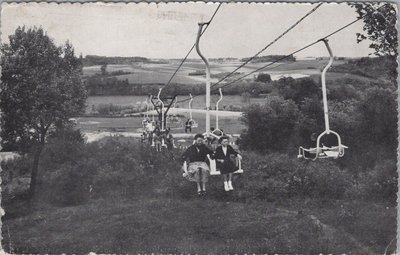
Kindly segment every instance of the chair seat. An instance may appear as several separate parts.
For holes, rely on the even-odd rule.
[[[211,168],[210,175],[221,175],[220,171],[219,171],[217,168],[214,172]],[[234,174],[242,174],[244,173],[243,169],[239,169],[235,171]]]
[[[322,153],[329,157],[333,157],[335,158],[339,156],[339,152],[337,151],[331,151],[327,150]]]

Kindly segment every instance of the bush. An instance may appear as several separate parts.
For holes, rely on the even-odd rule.
[[[82,204],[86,203],[89,199],[91,191],[91,187],[94,177],[100,166],[95,159],[90,159],[92,160],[80,162],[76,164],[72,163],[67,163],[61,166],[55,174],[50,186],[51,194],[50,203],[60,206],[70,206]]]
[[[119,139],[119,137],[112,137],[99,142],[88,144],[83,146],[82,156],[70,161],[61,164],[58,162],[49,162],[48,171],[43,171],[43,193],[52,195],[47,199],[53,204],[60,206],[68,206],[86,203],[90,198],[97,199],[95,198],[114,196],[124,196],[128,197],[137,196],[152,196],[160,193],[165,194],[169,192],[175,193],[183,183],[180,168],[180,162],[171,159],[172,154],[168,152],[162,153],[156,153],[152,148],[128,139]],[[63,153],[60,150],[55,153]],[[47,150],[45,154],[50,154]],[[177,150],[175,153],[180,154]]]
[[[300,167],[296,174],[294,174],[289,186],[296,192],[302,193],[307,196],[339,199],[343,198],[347,190],[351,189],[350,174],[343,170],[342,170],[331,161],[321,161],[319,162],[307,162],[304,167],[305,168]]]
[[[347,191],[351,190],[350,175],[346,172],[342,170],[333,163],[328,161],[314,162],[306,162],[291,158],[287,155],[283,154],[273,154],[263,155],[252,152],[244,153],[244,164],[246,169],[251,169],[243,177],[246,184],[245,188],[253,198],[272,200],[277,199],[291,197],[305,197],[328,198],[340,199],[344,197]]]
[[[290,77],[284,77],[273,83],[278,90],[280,95],[285,99],[290,99],[298,104],[306,98],[310,97],[314,97],[320,93],[320,87],[314,80],[310,78],[306,78],[294,79]]]
[[[1,164],[1,175],[2,185],[4,185],[13,180],[14,178],[25,175],[30,174],[31,170],[31,163],[30,159],[26,156],[21,156],[23,157],[18,157],[12,160],[2,161]]]
[[[397,140],[398,135],[397,128],[397,108],[396,93],[395,93],[388,89],[383,89],[374,87],[366,90],[364,97],[360,102],[357,110],[359,111],[362,117],[361,124],[363,128],[360,131],[363,136],[368,137],[368,141],[372,142],[373,146],[378,145],[384,145],[388,150],[388,154],[394,157],[396,156]]]
[[[268,83],[266,82],[271,82],[271,76],[269,74],[265,73],[259,73],[255,81],[259,82]]]
[[[360,182],[361,192],[364,198],[373,200],[378,201],[388,201],[393,204],[397,203],[396,202],[397,196],[397,181],[398,177],[396,164],[396,160],[385,160],[380,162],[371,170],[366,172],[361,175]]]
[[[59,165],[63,164],[67,162],[75,162],[80,160],[84,155],[84,140],[83,136],[79,130],[75,130],[70,126],[65,127],[57,129],[50,133],[45,147],[41,156],[40,163],[40,167],[46,170],[55,170],[55,165]]]
[[[243,121],[247,126],[248,128],[242,136],[243,137],[242,144],[245,148],[255,150],[261,152],[268,152],[285,151],[287,147],[291,145],[291,137],[293,136],[294,128],[296,124],[298,115],[298,108],[292,100],[285,100],[281,97],[275,96],[268,96],[264,105],[258,104],[251,105],[244,113]]]

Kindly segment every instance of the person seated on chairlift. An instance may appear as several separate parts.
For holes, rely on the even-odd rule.
[[[229,138],[226,136],[224,136],[220,138],[219,143],[220,141],[220,146],[216,149],[215,156],[216,163],[217,169],[219,169],[224,179],[224,187],[225,191],[229,191],[233,190],[232,182],[232,178],[233,174],[237,169],[236,162],[237,161],[230,156],[235,156],[240,160],[242,159],[241,155],[236,151],[229,145]]]
[[[185,124],[185,133],[188,133],[188,130],[190,134],[192,130],[192,123],[191,119],[188,119]]]
[[[213,135],[210,135],[206,137],[207,141],[207,144],[210,145],[215,141],[215,137]],[[210,133],[212,134],[215,129],[216,128],[211,127],[210,129]]]
[[[174,145],[174,139],[170,131],[171,130],[169,127],[166,129],[165,136],[165,141],[168,149],[171,150],[173,149]]]
[[[208,160],[207,155],[210,155],[211,158],[215,157],[213,151],[208,148],[203,142],[204,138],[202,134],[196,134],[194,138],[195,143],[186,150],[182,156],[182,160],[187,162],[187,172],[184,173],[184,177],[188,180],[192,182],[196,182],[197,186],[198,195],[204,195],[206,192],[206,184],[208,181],[208,177],[210,173],[210,169],[207,163]]]
[[[217,130],[213,133],[217,136],[223,137],[221,136],[225,135],[223,134],[223,130],[221,129]]]
[[[211,127],[210,130],[211,135],[210,135],[207,137],[208,145],[210,145],[213,150],[215,150],[219,144],[219,139],[220,138],[216,137],[215,132],[215,128],[213,127]]]
[[[148,137],[147,135],[148,143],[149,144],[151,145],[152,144],[153,136],[153,132],[148,132]]]
[[[141,137],[141,142],[144,143],[146,142],[147,138],[147,134],[144,130],[144,132],[142,132]]]
[[[153,137],[155,145],[157,151],[161,151],[162,137],[162,135],[160,129],[157,127],[156,127],[153,133]]]

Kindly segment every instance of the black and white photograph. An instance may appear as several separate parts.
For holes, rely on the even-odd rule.
[[[324,254],[398,254],[397,224],[398,92],[398,33],[397,28],[398,4],[394,2],[171,2],[120,2],[62,3],[5,1],[1,4],[0,27],[0,86],[1,250],[6,254]]]

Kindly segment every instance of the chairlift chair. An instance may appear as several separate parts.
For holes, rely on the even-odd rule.
[[[167,126],[173,127],[176,128],[182,128],[183,126],[183,124],[181,118],[177,115],[176,110],[176,105],[177,97],[175,97],[174,102],[174,107],[172,113],[172,115],[168,115],[167,118]]]
[[[207,155],[210,162],[210,175],[221,175],[220,171],[216,166],[216,160],[211,158],[209,155]],[[244,169],[243,171],[241,161],[239,158],[236,158],[236,166],[239,168],[233,173],[236,174],[242,174],[244,173]]]
[[[190,123],[192,128],[196,128],[198,127],[198,123],[192,118],[192,104],[193,98],[191,94],[189,94],[191,99],[190,98],[189,105],[189,123]]]
[[[148,120],[149,120],[149,101],[148,103],[149,98],[146,98],[145,105],[146,103],[146,110],[145,119]]]
[[[207,110],[206,119],[206,133],[205,131],[206,136],[210,135],[214,137],[219,137],[214,132],[210,132],[209,121],[209,112],[208,114],[209,106],[209,100],[210,96],[209,91],[209,67],[208,62],[204,56],[200,53],[199,46],[199,40],[201,36],[202,32],[202,26],[208,23],[199,23],[199,29],[196,42],[196,49],[198,53],[205,63],[206,65],[207,74],[206,103]],[[217,168],[215,159],[211,159],[210,155],[207,155],[208,158],[210,163],[210,175],[219,175],[221,174],[219,170]],[[244,172],[241,165],[241,160],[237,157],[236,156],[236,161],[238,169],[233,173],[242,173]],[[193,120],[192,117],[191,105],[193,98],[191,94],[190,93],[189,110],[190,116],[190,120]],[[187,173],[187,169],[188,167],[186,161],[183,163],[184,177]],[[220,98],[218,102],[217,103],[217,110],[218,108],[218,104],[222,99],[222,93],[221,89],[219,89],[220,93]],[[217,120],[216,118],[217,123],[216,130],[221,132],[223,131],[219,130],[218,123],[218,109],[217,111]],[[196,127],[193,124],[192,127]]]
[[[220,97],[216,104],[216,128],[210,133],[216,137],[218,139],[224,136],[224,132],[220,129],[219,128],[219,103],[222,101],[223,97],[222,90],[220,87],[219,90]]]
[[[175,97],[174,103],[173,104],[174,106],[172,114],[172,120],[176,121],[180,121],[180,119],[177,115],[176,107],[176,103],[178,99],[178,97]]]
[[[165,142],[164,135],[166,131],[166,127],[164,125],[164,102],[160,99],[160,95],[162,90],[162,88],[160,88],[157,97],[159,104],[160,102],[161,108],[160,107],[161,115],[161,133],[161,148],[164,147],[166,148],[167,146]]]
[[[210,175],[214,176],[217,175],[221,175],[220,170],[216,168],[216,163],[215,159],[211,159],[209,155],[206,156],[208,157],[210,164]],[[238,170],[235,171],[234,174],[243,174],[244,172],[243,168],[242,170],[241,160],[237,158],[237,164]],[[184,161],[183,166],[184,174],[187,174],[188,170],[188,165],[186,161]]]
[[[311,148],[307,149],[301,146],[299,147],[299,151],[298,158],[310,159],[314,161],[320,158],[331,158],[336,159],[344,156],[345,149],[348,149],[348,147],[342,144],[340,135],[336,132],[331,130],[329,124],[329,117],[327,100],[326,83],[325,77],[326,75],[326,71],[329,69],[333,62],[334,58],[332,51],[328,43],[328,39],[322,39],[330,55],[330,59],[328,63],[323,70],[321,77],[322,89],[324,110],[325,130],[318,136],[315,148]],[[332,133],[337,139],[337,145],[331,146],[326,146],[321,143],[321,138]]]

